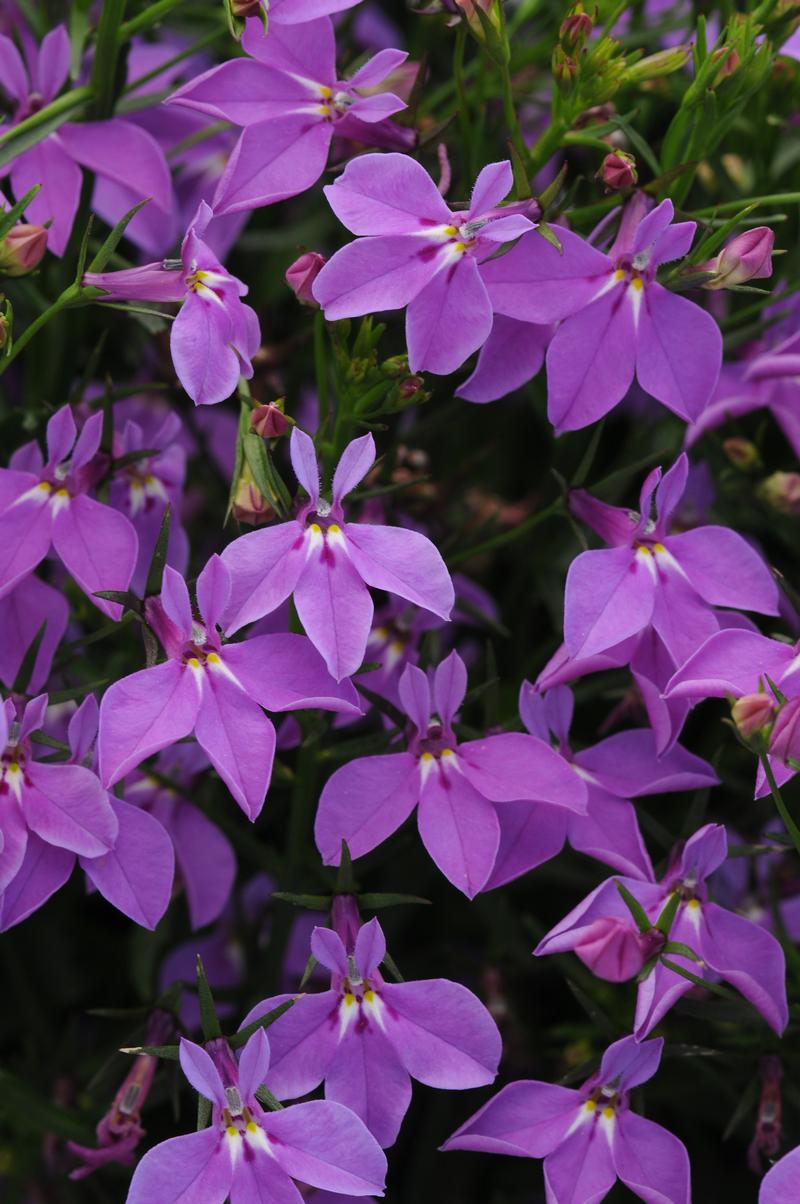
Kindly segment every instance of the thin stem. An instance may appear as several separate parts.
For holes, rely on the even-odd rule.
[[[775,778],[767,753],[762,751],[759,756],[776,808],[797,850],[800,854],[800,829],[793,819],[783,799]]]
[[[324,432],[329,418],[330,404],[328,370],[326,354],[326,328],[324,316],[320,308],[314,315],[313,341],[315,373],[319,412],[319,430]]]
[[[563,499],[559,497],[546,507],[537,512],[515,527],[499,533],[470,548],[449,557],[447,561],[449,567],[454,567],[473,557],[481,554],[512,543],[526,535],[547,519],[563,511]]]
[[[55,119],[67,120],[67,115],[86,104],[92,97],[91,87],[81,86],[63,94],[41,109],[16,125],[0,133],[0,167],[20,152],[13,148],[17,141],[21,141],[24,135],[45,126],[40,137],[45,137],[52,129],[50,123]],[[26,140],[25,149],[36,143]]]
[[[458,102],[458,109],[460,132],[460,140],[462,148],[463,174],[465,182],[470,183],[474,174],[472,164],[471,145],[472,141],[468,98],[465,82],[464,63],[467,33],[466,24],[463,20],[456,33],[453,63],[453,74]]]
[[[79,287],[74,284],[68,287],[51,306],[44,311],[14,340],[11,350],[0,362],[0,376],[4,372],[34,336],[40,330],[60,311],[75,303],[80,295]]]
[[[789,192],[785,193],[778,193],[760,197],[746,197],[732,201],[719,203],[713,206],[690,211],[690,216],[695,217],[715,216],[719,213],[733,211],[748,205],[781,204],[800,204],[800,192]]]
[[[173,9],[182,4],[184,0],[158,0],[138,16],[122,24],[119,29],[120,42],[128,41],[135,35],[148,28],[159,21]]]
[[[503,101],[505,122],[511,137],[512,142],[522,163],[527,165],[528,159],[528,149],[523,136],[513,95],[513,88],[509,61],[506,57],[501,65],[501,73],[503,89]],[[510,50],[504,13],[504,8],[501,3],[497,8],[501,23],[501,35],[510,56]]]
[[[109,118],[113,112],[117,78],[117,63],[121,44],[120,33],[126,0],[104,0],[95,45],[90,80],[90,86],[94,100],[93,109],[96,116],[101,119]]]

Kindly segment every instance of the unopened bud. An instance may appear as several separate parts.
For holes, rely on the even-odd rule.
[[[229,30],[236,40],[240,40],[245,29],[247,18],[260,17],[266,34],[268,27],[268,5],[267,0],[224,0],[225,13]]]
[[[786,764],[791,760],[800,760],[800,697],[787,701],[781,708],[774,723],[769,747],[770,755],[778,758]]]
[[[713,273],[713,278],[705,283],[702,287],[712,290],[728,288],[754,279],[771,277],[772,271],[772,255],[775,233],[768,227],[762,226],[743,232],[724,246],[718,255],[699,266],[699,271]]]
[[[744,471],[749,471],[757,467],[761,462],[759,453],[756,447],[750,440],[737,436],[724,439],[722,446],[724,452],[731,464]]]
[[[243,19],[260,15],[264,7],[264,0],[229,0],[231,12],[236,17]]]
[[[9,321],[5,314],[0,314],[0,351],[7,346],[10,330]]]
[[[274,517],[274,512],[265,499],[255,482],[248,464],[244,462],[236,489],[232,508],[232,512],[235,518],[240,522],[255,526],[266,522]]]
[[[711,61],[719,64],[718,70],[710,85],[712,89],[716,87],[725,79],[731,76],[741,66],[741,57],[734,48],[721,47],[711,53]]]
[[[586,41],[593,31],[594,27],[594,22],[591,15],[586,12],[582,3],[577,3],[562,22],[559,32],[560,39],[569,46],[573,47]]]
[[[0,242],[0,273],[13,277],[23,276],[33,271],[41,262],[47,247],[47,232],[42,226],[23,223],[17,223]]]
[[[732,706],[731,717],[741,737],[746,741],[750,741],[755,733],[769,726],[774,718],[774,701],[765,691],[742,696]]]
[[[582,934],[579,943],[573,950],[581,960],[596,976],[612,982],[621,982],[635,977],[663,943],[664,937],[654,929],[652,933],[642,934],[631,923],[618,919],[608,917],[595,920]]]
[[[276,438],[285,434],[289,425],[285,415],[279,406],[273,402],[256,406],[251,414],[251,431],[265,438]]]
[[[326,262],[325,258],[316,252],[306,252],[293,262],[286,271],[285,276],[286,282],[301,303],[316,308],[320,307],[313,296],[312,287],[317,276]]]
[[[409,376],[398,385],[398,391],[399,397],[403,400],[409,400],[424,388],[424,379],[420,376]]]
[[[777,471],[763,481],[758,491],[761,498],[779,512],[789,515],[800,515],[800,474],[793,472],[785,472]]]
[[[603,182],[608,192],[628,189],[636,185],[638,177],[634,155],[618,150],[606,155],[597,174],[597,178]]]
[[[552,61],[552,71],[557,86],[562,94],[566,95],[572,91],[578,71],[577,63],[565,53],[562,47],[557,46],[553,52]]]
[[[626,68],[624,75],[625,83],[640,83],[644,81],[669,75],[682,68],[688,60],[692,48],[687,45],[680,45],[675,47],[663,50],[643,58]]]

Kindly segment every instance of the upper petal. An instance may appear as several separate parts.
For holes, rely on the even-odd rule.
[[[450,575],[439,552],[431,541],[419,532],[392,526],[351,523],[347,525],[346,534],[352,562],[366,584],[400,596],[445,619],[449,618],[454,600],[454,592]]]
[[[583,782],[558,753],[542,741],[528,734],[512,732],[499,734],[458,745],[458,754],[464,773],[476,789],[495,802],[510,802],[522,800],[554,804],[581,813],[586,811],[586,790]]]
[[[538,1081],[517,1081],[506,1086],[467,1121],[444,1143],[443,1150],[465,1149],[535,1158],[545,1157],[559,1145],[574,1122],[582,1101],[580,1094],[574,1090]]]
[[[150,755],[187,736],[194,727],[200,703],[200,691],[194,674],[190,668],[174,661],[168,661],[117,681],[106,691],[101,702],[98,746],[101,778],[106,786],[112,786]]]
[[[452,223],[452,215],[429,174],[417,161],[406,155],[396,153],[363,155],[352,159],[334,184],[323,189],[328,201],[339,220],[354,234],[384,236],[422,232],[436,225]]]

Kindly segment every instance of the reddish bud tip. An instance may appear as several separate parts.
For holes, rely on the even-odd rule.
[[[33,271],[39,264],[44,256],[47,246],[47,231],[41,226],[18,222],[0,242],[0,272],[13,277],[23,276]]]
[[[290,265],[285,274],[286,282],[301,303],[315,308],[319,308],[318,304],[314,298],[312,292],[313,283],[326,261],[323,256],[315,252],[306,252]]]
[[[635,157],[625,151],[617,150],[606,155],[597,174],[597,178],[603,182],[607,191],[621,191],[634,187],[638,180],[638,175]]]
[[[284,435],[288,429],[288,422],[285,415],[279,406],[273,402],[256,406],[251,414],[251,431],[265,438],[275,438]]]

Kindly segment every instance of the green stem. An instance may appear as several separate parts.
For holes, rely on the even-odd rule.
[[[528,159],[528,148],[523,137],[514,100],[509,58],[505,57],[501,65],[501,72],[503,91],[503,101],[505,122],[515,149],[522,163],[527,165]],[[510,47],[508,43],[508,37],[503,4],[498,4],[497,9],[501,21],[500,35],[504,42],[508,55],[510,55]]]
[[[766,752],[761,752],[759,756],[776,808],[797,850],[800,854],[800,829],[793,819],[783,799]]]
[[[760,197],[747,197],[732,201],[719,203],[713,206],[691,211],[690,216],[695,217],[715,216],[720,213],[735,211],[742,207],[749,205],[759,206],[766,204],[800,204],[800,192],[788,192],[786,193],[778,193]]]
[[[464,68],[464,63],[467,33],[466,24],[463,20],[456,33],[453,62],[453,74],[458,102],[458,111],[460,131],[460,140],[462,149],[463,173],[465,181],[471,181],[474,175],[472,164],[471,147],[472,143],[468,96],[465,83]]]
[[[40,330],[60,311],[75,303],[80,296],[80,289],[78,285],[72,284],[58,297],[56,301],[38,316],[22,333],[13,343],[10,351],[0,362],[0,376],[4,372],[34,336]]]
[[[43,138],[52,131],[54,119],[59,124],[67,120],[70,113],[86,104],[91,99],[92,93],[89,86],[81,86],[63,94],[41,109],[16,125],[0,133],[0,167],[20,153],[16,146],[17,142],[25,140],[24,150],[40,139],[29,140],[24,137],[35,130],[42,130],[38,138]]]
[[[330,405],[328,368],[326,354],[326,326],[323,313],[320,308],[314,315],[313,343],[316,386],[319,410],[319,430],[324,434],[329,417]]]
[[[512,543],[526,535],[547,519],[563,511],[563,499],[559,497],[546,507],[537,512],[515,527],[499,533],[472,547],[461,552],[456,553],[447,559],[448,566],[452,568],[475,556]]]
[[[173,9],[182,4],[185,0],[158,0],[136,17],[126,22],[119,27],[120,42],[126,42],[136,35],[159,21]]]
[[[530,149],[527,153],[527,160],[531,176],[535,175],[561,146],[562,140],[571,125],[561,118],[552,122]]]
[[[94,50],[90,80],[94,113],[97,118],[105,119],[111,116],[114,106],[117,78],[117,62],[122,41],[120,35],[126,0],[104,0]]]

